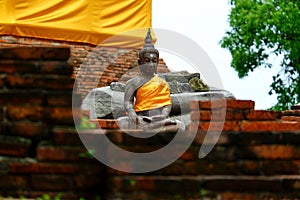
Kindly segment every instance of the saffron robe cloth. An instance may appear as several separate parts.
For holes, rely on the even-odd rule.
[[[144,38],[147,32],[147,28],[151,27],[152,13],[152,0],[132,0],[128,1],[112,0],[0,0],[0,35],[12,35],[26,37],[30,37],[73,42],[79,42],[88,43],[96,45],[117,47],[122,48],[139,48],[143,46],[144,42]]]
[[[170,91],[168,83],[159,77],[155,75],[155,76],[137,90],[136,97],[136,101],[134,107],[135,112],[139,112],[142,111],[155,109],[170,105],[172,104],[172,101],[170,95]]]

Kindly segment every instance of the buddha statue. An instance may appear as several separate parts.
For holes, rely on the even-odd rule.
[[[159,60],[159,52],[152,43],[152,38],[150,30],[149,28],[148,30],[143,48],[140,50],[138,63],[140,72],[139,75],[127,81],[124,94],[124,106],[127,116],[118,119],[119,126],[120,128],[131,129],[140,128],[146,131],[150,131],[153,129],[160,128],[171,125],[175,126],[179,130],[184,130],[185,126],[181,121],[170,119],[169,116],[172,105],[172,101],[170,95],[170,89],[168,83],[157,75],[157,68]]]

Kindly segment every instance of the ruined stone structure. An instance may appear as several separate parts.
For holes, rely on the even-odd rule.
[[[2,37],[0,47],[0,182],[0,196],[7,196],[34,198],[47,194],[53,197],[60,194],[62,199],[77,199],[81,197],[88,199],[196,199],[204,197],[215,199],[299,199],[300,179],[299,175],[300,163],[300,111],[296,109],[282,112],[255,110],[255,102],[248,100],[227,100],[226,110],[214,106],[217,117],[211,118],[211,101],[195,101],[190,103],[191,121],[188,131],[198,131],[191,147],[172,164],[160,170],[143,174],[134,174],[117,171],[105,166],[91,156],[80,140],[74,125],[72,110],[72,94],[77,67],[93,47],[81,44],[57,44],[52,42],[47,45],[45,40],[39,44],[28,39]],[[96,121],[115,144],[139,151],[151,150],[165,145],[166,141],[158,137],[151,140],[136,139],[120,132],[113,119],[102,119]],[[220,120],[226,118],[221,135],[212,151],[206,157],[199,159],[198,154],[208,127],[212,129],[219,126]],[[112,57],[119,50],[111,50]],[[128,53],[133,61],[135,53]],[[168,70],[162,66],[161,71]]]

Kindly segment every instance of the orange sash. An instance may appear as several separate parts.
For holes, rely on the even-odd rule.
[[[137,90],[136,99],[135,106],[134,104],[134,109],[136,112],[155,109],[158,108],[169,105],[173,104],[172,103],[170,95],[170,91],[168,83],[159,77],[155,75],[155,76]]]

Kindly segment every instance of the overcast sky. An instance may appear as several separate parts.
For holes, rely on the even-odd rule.
[[[221,78],[224,89],[233,93],[237,99],[255,100],[255,109],[267,109],[276,103],[276,96],[269,96],[268,93],[272,79],[272,75],[276,74],[278,69],[270,69],[260,68],[249,74],[248,77],[241,79],[238,78],[237,74],[231,66],[230,68],[231,59],[231,55],[229,51],[220,47],[219,42],[224,35],[225,31],[229,29],[228,16],[230,12],[230,6],[227,0],[152,0],[152,28],[165,29],[177,32],[184,35],[202,47],[214,64]],[[166,55],[161,54],[167,65],[176,70],[183,67],[181,63],[178,68],[176,65],[179,61],[172,62],[176,60]]]

